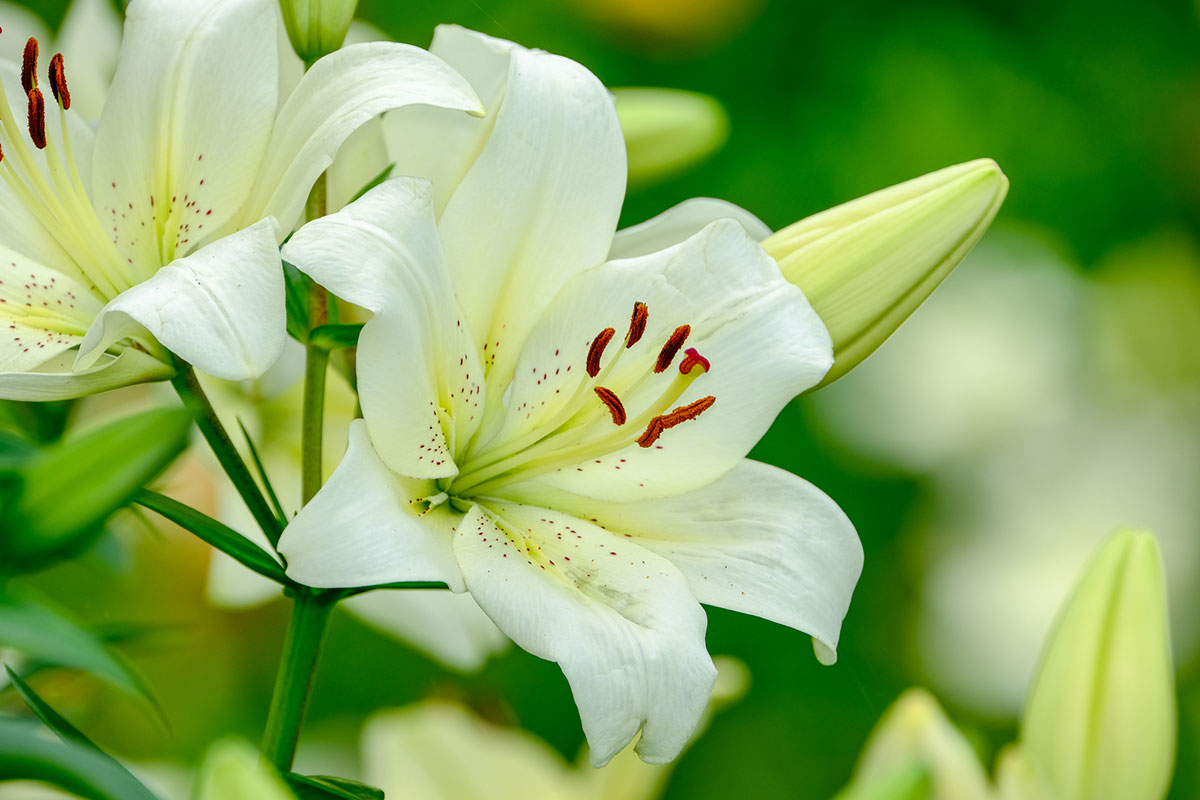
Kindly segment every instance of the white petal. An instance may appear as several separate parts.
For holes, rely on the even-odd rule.
[[[439,59],[418,48],[384,41],[348,46],[320,59],[305,75],[280,110],[255,189],[240,216],[243,226],[265,216],[276,216],[289,231],[299,217],[312,184],[331,163],[345,139],[362,124],[385,111],[415,103],[478,113],[480,109],[477,98],[463,79]]]
[[[527,651],[560,664],[572,688],[595,765],[605,764],[642,730],[637,752],[650,763],[665,763],[678,755],[698,723],[717,673],[704,647],[705,616],[678,570],[667,561],[588,522],[554,511],[515,504],[490,504],[487,511],[476,505],[458,526],[453,548],[472,596],[504,632]]]
[[[712,484],[682,495],[645,502],[600,502],[562,493],[544,492],[532,499],[589,519],[598,519],[607,530],[634,536],[634,542],[670,560],[687,577],[692,593],[702,602],[762,617],[813,635],[822,662],[833,663],[840,629],[863,564],[863,551],[851,522],[829,497],[806,481],[773,466],[746,460]]]
[[[289,576],[304,584],[320,587],[350,587],[405,581],[443,581],[453,590],[462,591],[463,583],[450,546],[453,529],[459,517],[441,506],[421,516],[413,511],[414,499],[437,492],[432,484],[405,480],[391,472],[377,457],[363,423],[356,421],[351,425],[347,453],[328,482],[287,526],[278,547],[287,560]]]
[[[71,0],[57,37],[56,46],[65,54],[65,68],[72,99],[72,110],[88,121],[95,121],[100,117],[117,64],[122,36],[121,21],[112,4],[106,0]],[[5,36],[10,32],[5,24]]]
[[[478,118],[430,106],[406,108],[389,113],[382,120],[389,153],[396,166],[393,174],[421,177],[430,180],[433,186],[434,208],[439,215],[484,146],[496,122],[496,112],[501,103],[508,80],[510,53],[514,47],[512,43],[490,37],[453,25],[439,25],[436,30],[429,50],[461,74],[475,91],[488,116]]]
[[[120,60],[97,132],[93,169],[93,200],[102,224],[116,226],[115,241],[124,254],[143,269],[154,268],[190,251],[232,217],[247,197],[263,157],[277,105],[276,12],[270,0],[135,0],[128,8]]]
[[[79,344],[89,325],[101,309],[101,303],[85,288],[69,277],[6,248],[0,246],[0,371],[23,372],[32,370],[53,357]]]
[[[363,593],[347,599],[342,604],[358,617],[377,629],[412,645],[448,667],[463,672],[473,672],[482,668],[489,658],[507,649],[509,642],[468,593],[454,593],[443,590],[377,590]]]
[[[105,306],[80,347],[79,366],[89,366],[105,349],[124,338],[142,338],[147,330],[166,348],[210,375],[232,380],[250,379],[262,374],[281,354],[286,336],[283,275],[276,243],[278,227],[268,218],[247,229],[221,239],[160,269],[152,278],[124,292]]]
[[[340,297],[378,313],[365,327],[358,342],[358,391],[372,440],[382,460],[397,473],[414,478],[451,477],[458,472],[452,456],[456,441],[465,441],[478,425],[484,401],[482,370],[477,352],[456,303],[438,243],[427,181],[397,178],[382,184],[343,210],[305,225],[284,247],[284,257]]]
[[[604,383],[622,399],[629,421],[618,431],[601,402],[588,391],[584,395],[592,420],[576,434],[581,445],[624,431],[625,439],[606,448],[610,455],[589,454],[584,460],[538,479],[579,494],[620,502],[681,493],[710,483],[736,465],[766,431],[785,403],[818,381],[832,362],[832,346],[827,332],[799,289],[784,280],[775,262],[732,220],[716,221],[682,244],[641,258],[610,262],[586,273],[565,287],[531,336],[510,392],[507,429],[496,441],[510,439],[551,414],[578,390],[590,341],[605,326],[619,331],[605,351],[602,366],[621,356]],[[678,407],[712,395],[716,402],[698,417],[665,431],[648,449],[635,444],[647,424],[636,419],[662,402],[669,384],[676,379],[682,355],[662,375],[651,372],[663,344],[677,325],[692,326],[685,347],[694,347],[712,363],[709,373],[697,377],[671,407]],[[623,341],[635,300],[648,304],[648,320],[644,335],[634,347],[624,350]],[[511,412],[522,407],[542,410],[528,418]]]
[[[771,229],[751,213],[731,203],[714,198],[694,198],[685,201],[644,222],[619,231],[615,236],[609,255],[610,260],[646,255],[681,243],[714,221],[725,218],[733,219],[742,225],[749,237],[759,243],[771,235]]]
[[[45,401],[77,398],[132,384],[168,379],[174,372],[174,368],[147,354],[127,347],[116,356],[103,355],[94,366],[82,371],[73,371],[74,353],[64,352],[37,367],[37,371],[0,373],[0,398],[27,401]]]
[[[479,346],[488,345],[494,373],[503,377],[511,370],[525,337],[544,307],[569,277],[603,261],[609,249],[624,193],[626,172],[623,140],[611,98],[598,79],[579,64],[559,56],[512,47],[507,85],[500,109],[487,109],[496,119],[485,146],[451,196],[439,218],[439,231],[457,295]],[[490,53],[495,41],[476,36],[477,48]],[[496,59],[482,56],[490,65]]]

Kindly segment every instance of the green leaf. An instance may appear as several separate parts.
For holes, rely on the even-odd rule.
[[[257,449],[250,435],[239,417],[237,421],[250,453],[251,458],[259,479],[266,492],[279,525],[280,529],[286,527],[288,521],[286,514],[270,481]]]
[[[140,488],[161,473],[186,446],[191,417],[179,409],[158,409],[127,417],[68,442],[52,446],[31,457],[19,472],[23,483],[20,494],[9,509],[4,522],[4,569],[14,571],[30,571],[72,556],[91,544],[103,529],[105,519],[130,502]]]
[[[285,586],[295,585],[287,576],[282,566],[259,547],[234,530],[198,511],[173,499],[149,490],[142,490],[135,498],[138,503],[158,513],[259,574]]]
[[[64,742],[73,742],[87,746],[102,752],[98,747],[72,724],[58,713],[47,703],[18,675],[6,664],[5,669],[14,688],[35,715],[40,720]]]
[[[409,582],[398,582],[359,587],[351,587],[340,589],[342,599],[375,590],[398,590],[431,589],[448,590],[447,584],[443,582],[431,581],[411,581]]]
[[[40,402],[29,402],[0,400],[0,427],[19,434],[30,441],[44,444],[58,441],[64,433],[76,400]]]
[[[9,590],[0,596],[0,646],[11,647],[36,659],[57,665],[76,668],[92,674],[127,692],[149,698],[149,692],[124,659],[109,647],[98,637],[42,598],[35,599],[16,594]]]
[[[369,191],[388,179],[395,167],[395,162],[392,162],[377,175],[365,184],[353,197],[351,202],[357,200]]]
[[[95,800],[157,800],[156,796],[113,759],[89,747],[77,743],[56,741],[43,737],[41,727],[31,721],[7,718],[0,720],[0,780],[36,780],[60,787],[77,795]]]
[[[309,302],[309,288],[310,280],[293,265],[285,260],[283,266],[285,281],[285,293],[286,325],[288,334],[301,343],[307,343],[310,329]]]
[[[383,800],[384,796],[383,790],[361,783],[347,779],[328,776],[304,776],[289,772],[282,775],[289,787],[300,800]]]
[[[309,342],[327,351],[357,346],[359,337],[363,324],[326,324],[311,330]]]

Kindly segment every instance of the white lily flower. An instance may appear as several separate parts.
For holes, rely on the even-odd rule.
[[[471,594],[499,628],[528,651],[561,664],[574,693],[595,764],[605,764],[642,730],[637,753],[652,763],[676,757],[707,703],[715,672],[705,648],[702,602],[762,616],[812,634],[819,657],[830,663],[863,556],[854,528],[831,499],[793,474],[743,458],[786,402],[821,379],[833,360],[829,335],[805,299],[736,220],[713,220],[715,203],[682,207],[667,222],[622,237],[618,247],[647,254],[609,260],[626,174],[622,137],[610,96],[593,74],[574,62],[453,27],[442,27],[431,48],[468,77],[490,111],[486,120],[459,119],[435,110],[410,111],[412,127],[443,147],[440,158],[397,166],[401,174],[419,166],[439,180],[396,179],[379,186],[342,211],[304,226],[285,247],[286,258],[339,296],[373,312],[358,347],[358,385],[364,420],[353,424],[346,456],[328,483],[286,529],[280,543],[293,579],[315,586],[362,586],[404,580],[436,580]]]
[[[27,44],[20,75],[13,66],[0,66],[0,331],[0,397],[33,400],[73,397],[172,374],[169,352],[220,378],[241,379],[258,375],[280,354],[284,339],[283,286],[277,244],[297,221],[310,187],[354,129],[385,110],[416,103],[479,112],[478,101],[466,83],[440,60],[417,48],[384,42],[347,48],[317,62],[281,104],[278,92],[279,13],[271,0],[138,0],[129,6],[119,64],[96,134],[73,113],[62,56],[54,56],[40,88],[36,39]]]

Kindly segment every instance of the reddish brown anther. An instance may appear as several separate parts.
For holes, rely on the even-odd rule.
[[[661,349],[653,371],[660,374],[669,368],[674,358],[684,344],[690,333],[690,326],[685,324],[676,328]]]
[[[648,448],[654,444],[662,433],[664,429],[661,421],[661,417],[653,417],[649,423],[646,429],[637,440],[637,444],[643,448]]]
[[[685,376],[690,374],[696,367],[700,367],[704,372],[708,372],[711,366],[709,360],[698,353],[695,348],[688,348],[685,352],[685,356],[681,361],[679,368],[680,373]]]
[[[616,394],[608,388],[601,386],[596,386],[594,391],[610,412],[614,424],[619,426],[625,424],[627,417],[625,409],[622,402]]]
[[[39,89],[35,88],[28,93],[28,126],[31,140],[38,149],[44,149],[46,145],[45,112],[43,95]]]
[[[38,41],[32,37],[27,40],[24,48],[22,61],[21,80],[23,91],[27,94],[37,87],[36,71],[38,55]]]
[[[640,340],[644,334],[648,318],[648,307],[643,302],[635,302],[633,309],[629,329],[625,341],[625,347],[630,348]]]
[[[48,75],[53,95],[57,103],[66,111],[70,108],[71,100],[66,80],[63,57],[61,53],[54,55],[50,62]]]
[[[615,334],[615,329],[610,327],[602,330],[594,339],[589,348],[586,361],[586,371],[590,377],[596,377],[600,371],[600,361],[606,347]]]

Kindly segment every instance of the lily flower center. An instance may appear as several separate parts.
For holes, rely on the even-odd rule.
[[[132,268],[132,260],[124,258],[104,230],[94,211],[77,164],[69,133],[68,117],[71,101],[62,54],[57,54],[51,59],[47,76],[52,97],[58,109],[59,125],[47,127],[45,96],[39,86],[37,72],[39,47],[36,38],[30,38],[23,49],[21,87],[26,99],[25,114],[18,116],[10,106],[6,88],[0,80],[0,178],[17,196],[24,206],[70,257],[77,269],[77,274],[67,265],[55,265],[87,288],[101,301],[110,299],[141,280]]]
[[[650,309],[641,301],[634,305],[626,335],[620,345],[612,346],[617,330],[608,326],[595,335],[582,359],[582,368],[568,399],[531,430],[512,439],[467,454],[458,475],[441,487],[450,498],[477,498],[491,495],[510,484],[600,459],[635,444],[643,448],[661,448],[660,440],[670,429],[695,419],[717,401],[710,395],[682,405],[679,400],[692,383],[710,371],[710,362],[694,348],[684,348],[692,328],[680,324],[657,349],[643,347],[631,352],[644,336]],[[622,370],[619,386],[617,365],[631,357],[643,362],[642,369]],[[674,370],[669,380],[657,380],[657,390],[644,391],[649,382]]]

